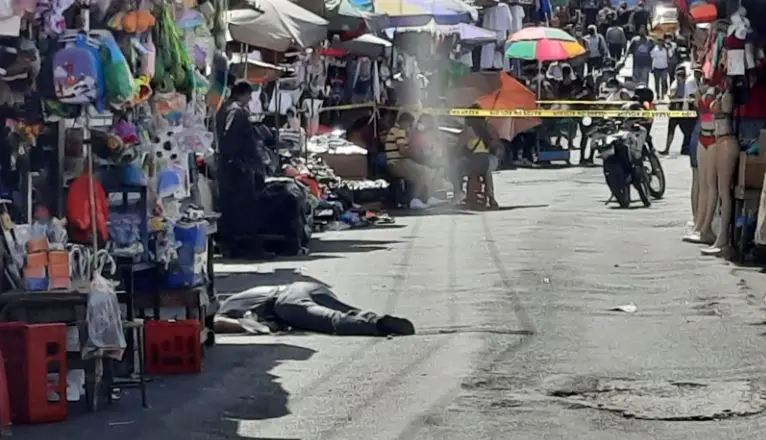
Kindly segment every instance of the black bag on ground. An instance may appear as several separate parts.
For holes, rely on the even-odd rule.
[[[311,237],[312,219],[312,208],[309,202],[308,191],[303,185],[290,178],[268,178],[264,189],[258,196],[254,208],[257,217],[258,231],[264,242],[264,248],[268,251],[286,255],[294,255],[299,253],[302,248],[307,248]]]

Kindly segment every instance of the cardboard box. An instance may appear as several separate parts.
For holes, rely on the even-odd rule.
[[[43,237],[43,238],[30,239],[26,245],[27,251],[30,255],[32,253],[43,252],[48,252],[49,248],[48,238]]]
[[[358,180],[366,179],[368,175],[367,154],[341,154],[321,153],[320,157],[334,172],[337,176],[345,179]]]
[[[45,270],[48,265],[48,252],[35,252],[33,253],[29,253],[26,257],[26,261],[25,268],[33,270]]]
[[[71,289],[70,263],[68,251],[59,250],[48,251],[48,274],[50,289]]]
[[[740,153],[738,169],[739,167],[738,184],[737,184],[742,190],[749,189],[758,189],[762,188],[763,183],[766,172],[766,149],[763,149],[761,155],[755,156],[748,155],[744,152]]]

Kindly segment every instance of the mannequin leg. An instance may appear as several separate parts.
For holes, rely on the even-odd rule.
[[[713,231],[710,226],[713,222],[713,217],[715,217],[715,212],[718,207],[718,167],[716,164],[716,153],[719,143],[718,142],[708,147],[705,153],[705,159],[704,177],[702,181],[705,188],[705,208],[700,217],[699,232],[701,237],[709,238],[714,236]]]
[[[720,230],[718,231],[716,240],[712,247],[707,249],[703,249],[703,253],[708,254],[719,254],[728,248],[730,241],[730,226],[732,211],[732,199],[731,186],[740,150],[739,144],[735,138],[731,137],[727,137],[716,143],[715,157],[717,172],[717,188],[718,196],[721,202],[721,215]]]
[[[696,220],[698,216],[699,200],[700,189],[699,180],[699,173],[698,168],[692,168],[692,183],[690,193],[690,203],[692,214],[692,223],[696,225]]]
[[[706,148],[700,144],[697,151],[698,165],[697,171],[698,175],[697,181],[698,185],[697,212],[694,217],[695,223],[692,232],[686,235],[682,238],[684,241],[696,243],[712,243],[714,239],[710,226],[718,203],[718,197],[716,189],[715,151],[716,145],[711,145]]]

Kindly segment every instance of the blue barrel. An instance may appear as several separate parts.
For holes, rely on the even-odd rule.
[[[175,240],[180,246],[177,251],[179,264],[170,269],[167,280],[167,287],[172,288],[177,288],[191,286],[198,286],[206,283],[206,265],[205,258],[207,258],[207,228],[205,222],[197,222],[193,223],[179,222],[174,229]]]

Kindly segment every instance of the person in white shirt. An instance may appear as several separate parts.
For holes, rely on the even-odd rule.
[[[652,69],[655,86],[655,90],[658,96],[664,96],[668,90],[668,77],[669,49],[663,42],[654,46],[650,53],[652,60]]]
[[[671,85],[668,94],[668,98],[676,101],[671,101],[669,108],[671,110],[695,110],[695,100],[697,97],[698,84],[690,63],[685,62],[678,65],[675,72],[675,79]],[[668,125],[666,149],[659,154],[667,155],[673,140],[677,126],[681,129],[683,136],[683,141],[681,150],[681,154],[685,155],[689,155],[689,146],[693,131],[696,124],[696,118],[670,118]]]

